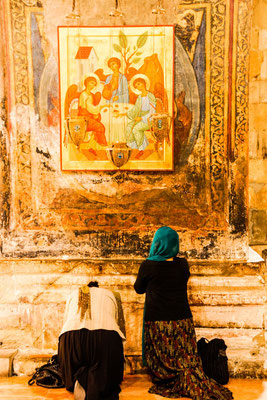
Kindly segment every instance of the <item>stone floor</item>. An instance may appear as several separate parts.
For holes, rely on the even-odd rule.
[[[28,377],[22,377],[0,378],[0,400],[46,400],[50,399],[57,400],[64,400],[73,399],[73,395],[64,389],[47,389],[36,386],[28,386],[27,383]],[[231,379],[227,387],[233,391],[235,400],[267,400],[267,381],[250,379]],[[150,385],[149,378],[145,375],[126,375],[122,387],[122,391],[120,396],[120,400],[159,400],[164,398],[160,396],[148,394],[147,391]]]

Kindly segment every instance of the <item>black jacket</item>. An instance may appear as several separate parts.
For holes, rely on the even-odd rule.
[[[187,260],[183,258],[176,258],[172,261],[158,261],[146,260],[141,264],[134,287],[135,291],[139,294],[146,293],[146,302],[145,321],[166,321],[183,319],[192,317],[191,311],[188,303],[187,290],[187,284],[190,274]]]

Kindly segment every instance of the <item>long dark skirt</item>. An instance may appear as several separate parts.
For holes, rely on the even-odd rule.
[[[197,348],[195,331],[192,318],[174,321],[146,321],[144,330],[145,340],[145,356],[147,365],[151,372],[153,385],[148,391],[168,398],[188,397],[194,400],[210,400],[214,399],[223,400],[228,400],[233,399],[232,393],[227,389],[212,379],[208,378],[203,371],[201,360],[197,352]]]
[[[66,332],[60,336],[58,351],[59,363],[62,370],[64,382],[67,390],[72,391],[74,390],[75,381],[78,380],[80,384],[84,389],[86,394],[86,400],[116,400],[120,397],[118,395],[121,390],[120,385],[123,379],[123,371],[124,363],[122,339],[117,332],[106,330],[98,330],[90,331],[85,329]]]

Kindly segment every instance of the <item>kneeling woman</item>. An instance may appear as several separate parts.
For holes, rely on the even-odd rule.
[[[146,293],[144,323],[144,354],[147,365],[151,372],[154,385],[150,388],[149,392],[170,398],[188,397],[195,400],[229,400],[233,398],[230,391],[205,375],[203,371],[202,364],[197,352],[196,336],[191,311],[188,303],[187,290],[187,284],[190,274],[187,261],[183,258],[176,257],[179,251],[179,238],[177,232],[168,227],[161,227],[155,234],[148,259],[141,264],[134,287],[138,294]]]
[[[119,400],[120,384],[123,379],[123,368],[124,364],[123,343],[125,336],[123,332],[124,321],[119,294],[106,289],[99,288],[97,282],[90,282],[88,286],[84,286],[73,291],[67,300],[63,327],[61,331],[59,339],[58,352],[59,362],[63,375],[63,379],[67,390],[74,391],[74,400]]]

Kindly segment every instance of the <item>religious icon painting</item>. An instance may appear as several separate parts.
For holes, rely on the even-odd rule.
[[[173,170],[173,93],[174,71],[174,26],[132,26],[128,27],[58,27],[60,88],[61,134],[61,170],[83,171],[90,170]]]

